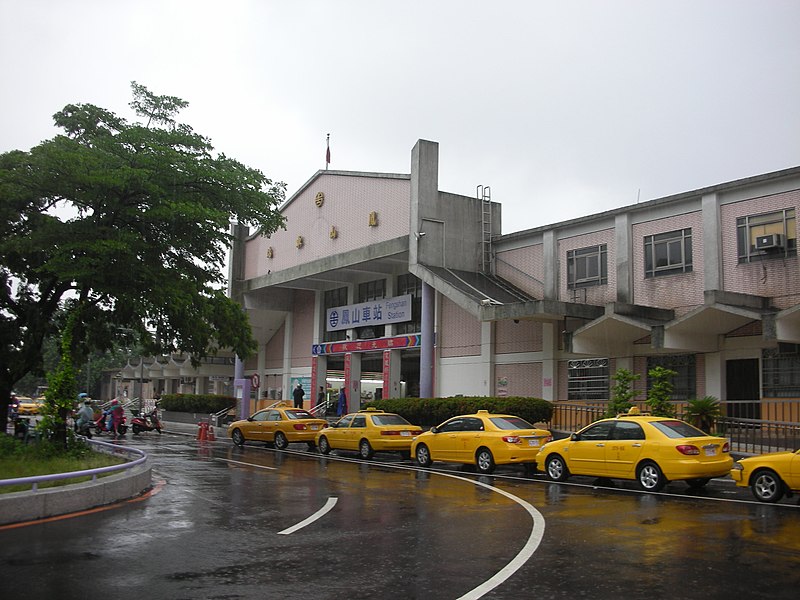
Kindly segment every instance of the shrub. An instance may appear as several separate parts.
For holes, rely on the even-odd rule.
[[[688,400],[684,418],[688,421],[706,433],[710,433],[715,425],[716,420],[721,414],[719,402],[714,396],[706,396],[699,399],[692,399]]]
[[[673,390],[672,378],[677,375],[676,371],[659,366],[648,371],[651,380],[651,384],[646,403],[650,409],[651,413],[656,416],[669,417],[675,417],[674,406],[670,402]]]
[[[368,401],[363,407],[372,407],[399,414],[414,424],[427,427],[437,425],[450,418],[458,415],[475,413],[479,410],[486,410],[493,413],[510,414],[518,416],[534,424],[538,422],[548,422],[552,419],[553,408],[551,403],[542,399],[526,397],[450,397],[448,398],[397,398]]]
[[[612,378],[616,383],[611,389],[611,396],[609,404],[604,416],[608,418],[616,417],[619,414],[626,413],[633,406],[632,401],[641,391],[632,389],[633,382],[639,380],[641,376],[623,368],[618,370]]]

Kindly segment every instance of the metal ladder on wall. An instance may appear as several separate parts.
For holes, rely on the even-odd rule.
[[[491,189],[489,186],[477,185],[477,199],[481,201],[482,217],[481,228],[482,226],[481,251],[481,270],[488,275],[492,275],[493,268],[492,255],[492,220]]]

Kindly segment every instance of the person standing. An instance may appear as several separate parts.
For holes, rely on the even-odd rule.
[[[303,409],[303,401],[305,393],[303,389],[302,384],[298,382],[297,386],[293,391],[294,407]]]
[[[326,405],[325,390],[324,386],[320,385],[319,388],[317,399],[317,406],[319,406]],[[326,407],[326,413],[327,411],[327,405]]]
[[[345,390],[342,386],[339,394],[337,408],[337,416],[341,417],[347,413],[347,400]]]

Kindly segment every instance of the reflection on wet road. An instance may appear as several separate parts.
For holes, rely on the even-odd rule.
[[[414,468],[410,462],[378,464],[302,451],[281,452],[254,446],[236,448],[225,442],[200,445],[193,439],[166,436],[135,441],[153,456],[155,478],[166,481],[162,491],[147,500],[79,518],[0,531],[0,558],[8,597],[88,598],[112,593],[115,598],[285,598],[459,598],[477,589],[473,598],[795,598],[800,580],[800,512],[795,501],[782,507],[688,496],[676,485],[677,496],[639,494],[623,484],[616,490],[587,485],[566,485],[522,477],[521,471],[508,470],[492,478],[461,472],[457,478]],[[530,542],[536,519],[518,502],[491,487],[521,499],[542,515],[542,541],[519,565],[513,563]],[[479,588],[509,565],[514,565],[494,590]],[[723,485],[702,494],[745,500]],[[279,535],[329,506],[333,497],[336,505],[289,535]]]

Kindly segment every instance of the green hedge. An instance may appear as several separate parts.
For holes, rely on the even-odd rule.
[[[367,401],[362,408],[373,407],[399,414],[414,424],[427,427],[437,425],[454,416],[474,413],[480,410],[487,410],[492,413],[509,414],[519,416],[532,423],[547,423],[552,419],[553,407],[549,401],[537,398],[523,397],[453,397],[449,398],[403,398]]]
[[[235,397],[211,394],[164,394],[161,399],[160,404],[160,408],[168,411],[211,414],[236,405],[237,401]]]

